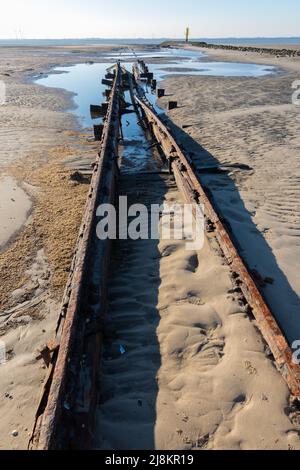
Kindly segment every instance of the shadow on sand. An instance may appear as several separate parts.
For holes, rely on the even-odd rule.
[[[188,135],[185,131],[174,124],[167,116],[163,115],[164,122],[171,128],[173,135],[176,135],[182,147],[190,156],[194,162],[201,182],[206,189],[218,212],[223,218],[231,235],[246,263],[250,271],[256,270],[263,279],[268,278],[273,284],[267,283],[261,289],[266,300],[272,310],[277,321],[290,344],[300,338],[300,298],[291,286],[285,274],[281,269],[271,248],[253,220],[254,215],[248,211],[233,178],[228,174],[235,171],[241,177],[247,177],[247,172],[253,170],[245,165],[229,165],[224,168],[220,167],[220,163],[215,157]]]

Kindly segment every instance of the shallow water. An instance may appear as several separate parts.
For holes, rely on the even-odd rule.
[[[101,104],[104,100],[103,93],[107,86],[100,84],[106,72],[107,68],[111,67],[116,60],[121,59],[130,71],[133,63],[137,58],[144,58],[157,79],[160,81],[168,76],[179,75],[197,75],[235,77],[259,77],[276,72],[275,67],[254,64],[227,62],[219,62],[215,61],[207,62],[204,60],[206,56],[203,53],[191,50],[175,49],[166,49],[136,52],[129,48],[119,53],[110,54],[112,53],[103,54],[103,59],[108,62],[89,64],[79,64],[69,67],[58,67],[54,69],[54,73],[50,74],[47,77],[37,78],[36,83],[44,86],[64,89],[75,94],[74,99],[76,109],[74,109],[75,114],[80,118],[83,125],[90,128],[95,122],[90,118],[90,104]],[[149,94],[150,102],[155,103],[156,99],[154,95]],[[162,63],[156,63],[163,58],[167,60]]]

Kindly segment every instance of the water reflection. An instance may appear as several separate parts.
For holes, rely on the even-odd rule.
[[[128,49],[115,53],[103,53],[104,63],[85,63],[67,67],[57,67],[48,76],[37,79],[36,83],[44,86],[64,89],[74,94],[74,100],[76,108],[74,111],[81,120],[83,126],[90,127],[95,123],[90,116],[90,104],[100,105],[104,100],[103,93],[106,87],[100,83],[108,68],[119,59],[124,62],[127,68],[131,70],[133,62],[138,58],[145,58],[158,81],[172,75],[201,75],[235,77],[259,77],[276,72],[276,67],[254,64],[227,62],[207,61],[206,55],[198,51],[171,48],[162,48],[158,50],[136,51]],[[155,105],[156,97],[149,93],[149,100]]]

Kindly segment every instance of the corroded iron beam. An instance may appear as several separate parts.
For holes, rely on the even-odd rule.
[[[156,138],[173,171],[177,184],[187,202],[201,203],[205,206],[206,223],[215,236],[231,270],[234,283],[242,292],[250,310],[255,317],[258,326],[274,357],[277,367],[286,381],[291,391],[292,395],[300,399],[300,366],[293,361],[293,353],[284,334],[257,286],[228,232],[222,222],[193,168],[193,163],[180,147],[171,132],[161,120],[151,105],[140,91],[140,87],[136,87],[139,95],[136,100],[143,113],[144,117]],[[138,75],[134,70],[135,79]]]

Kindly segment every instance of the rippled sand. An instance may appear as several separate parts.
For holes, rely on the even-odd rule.
[[[95,446],[104,448],[211,449],[299,449],[299,417],[290,406],[288,389],[267,354],[264,342],[233,292],[228,270],[212,241],[206,240],[204,250],[188,253],[182,243],[164,240],[154,245],[142,242],[133,250],[128,246],[114,254],[117,267],[111,276],[110,309],[112,328],[117,337],[106,351],[104,384],[98,410],[98,428],[95,432]],[[26,448],[45,370],[37,351],[53,336],[61,294],[67,274],[85,197],[85,188],[70,183],[70,172],[61,165],[67,159],[74,161],[81,155],[91,161],[97,149],[85,145],[72,116],[63,112],[63,108],[70,106],[69,95],[55,90],[42,89],[26,82],[33,74],[48,70],[50,66],[94,59],[87,47],[74,57],[71,50],[19,50],[1,48],[0,73],[8,85],[8,103],[1,109],[0,148],[0,166],[17,179],[30,185],[36,205],[32,220],[0,259],[2,282],[0,288],[0,339],[6,342],[8,363],[0,366],[0,448]],[[197,77],[169,79],[166,87],[182,107],[169,113],[177,126],[190,125],[180,137],[202,171],[203,181],[210,187],[217,203],[230,222],[247,259],[262,276],[272,278],[275,284],[265,284],[265,294],[292,337],[300,334],[298,316],[300,287],[297,267],[299,258],[299,158],[299,111],[290,104],[291,81],[299,77],[297,61],[226,54],[219,58],[266,63],[289,67],[287,74],[257,79]],[[163,196],[171,201],[179,198],[176,188],[168,187]],[[221,164],[225,172],[215,173],[206,168]],[[119,357],[120,343],[126,353]],[[11,436],[13,429],[18,431],[18,437]],[[151,198],[154,190],[149,186]]]

